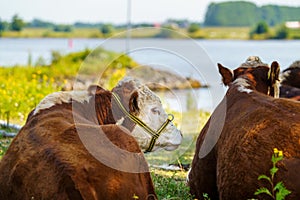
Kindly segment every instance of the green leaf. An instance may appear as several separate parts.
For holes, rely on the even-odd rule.
[[[264,194],[262,193],[267,194],[272,197],[273,197],[270,191],[266,188],[263,187],[258,189],[257,190],[254,194],[255,195]]]
[[[273,182],[271,180],[268,176],[264,175],[260,175],[258,178],[258,180],[265,179],[269,181],[271,183]]]
[[[209,195],[207,193],[203,193],[203,196],[205,200],[210,200]]]
[[[278,156],[272,155],[272,162],[274,165],[278,162],[283,159],[283,156]]]
[[[270,169],[270,173],[272,177],[275,175],[278,170],[278,168],[274,166],[274,167]]]
[[[290,194],[292,192],[290,191],[289,190],[285,188],[284,184],[282,182],[278,182],[274,188],[273,191],[279,190],[278,191],[277,193],[276,191],[276,200],[284,200],[286,196]]]

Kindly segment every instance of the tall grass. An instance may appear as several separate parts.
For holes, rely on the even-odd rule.
[[[85,71],[86,79],[92,79],[98,76],[97,72],[105,71],[103,78],[106,78],[105,85],[109,90],[123,75],[124,77],[127,68],[134,67],[136,64],[131,58],[112,52],[101,49],[92,52],[87,49],[80,52],[71,53],[67,55],[63,56],[54,51],[51,65],[39,66],[26,66],[0,67],[0,94],[1,98],[0,105],[0,119],[8,120],[18,124],[24,124],[25,121],[28,114],[46,95],[56,91],[59,91],[67,85],[72,85],[84,60],[88,57],[88,62],[85,62]],[[111,77],[107,74],[114,74]]]

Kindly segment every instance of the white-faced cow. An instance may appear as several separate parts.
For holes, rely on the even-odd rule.
[[[214,111],[211,117],[202,130],[197,140],[196,149],[188,179],[188,183],[191,192],[197,199],[203,199],[203,194],[207,193],[212,200],[216,199],[229,200],[252,199],[273,199],[264,194],[257,196],[253,195],[259,187],[267,187],[271,192],[270,183],[267,181],[258,180],[258,176],[264,174],[269,175],[272,167],[271,157],[273,153],[273,149],[277,148],[283,151],[284,158],[276,165],[279,169],[274,178],[274,183],[281,181],[292,192],[285,199],[300,199],[300,110],[300,102],[275,97],[278,91],[278,84],[279,66],[277,62],[273,62],[270,68],[267,66],[241,67],[232,71],[218,64],[219,71],[222,76],[224,84],[229,87],[225,97]]]
[[[41,121],[39,117],[47,116],[56,117],[54,116],[62,117],[62,113],[70,117],[63,120],[69,124],[79,123],[86,123],[99,125],[116,123],[122,125],[131,131],[131,134],[135,137],[143,151],[154,151],[159,149],[163,149],[171,151],[175,149],[181,144],[182,138],[182,133],[173,124],[163,108],[160,98],[147,87],[136,80],[129,77],[124,77],[111,92],[104,89],[98,86],[92,86],[86,91],[81,91],[59,92],[53,93],[45,97],[30,114],[27,120],[27,126],[35,125],[35,121]],[[50,123],[46,118],[44,123]],[[160,129],[160,133],[155,132]],[[153,143],[153,138],[155,138],[155,142]]]
[[[158,149],[173,150],[180,145],[182,138],[181,132],[175,127],[162,107],[160,99],[151,91],[147,87],[132,79],[126,78],[120,82],[111,92],[96,86],[92,86],[86,91],[57,92],[49,95],[43,99],[29,115],[26,123],[13,141],[0,163],[0,199],[137,199],[156,199],[151,178],[148,171],[148,167],[141,151],[153,151]],[[113,124],[123,125],[122,127]]]

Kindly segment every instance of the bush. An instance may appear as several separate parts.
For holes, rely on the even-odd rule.
[[[190,33],[194,33],[198,31],[199,29],[200,31],[200,27],[197,23],[193,23],[189,25],[191,26],[188,27],[188,32]]]
[[[268,35],[269,31],[269,27],[266,22],[262,21],[256,24],[256,25],[250,33],[250,38],[253,39],[259,38],[260,39],[266,39],[270,36]]]
[[[8,23],[4,21],[3,22],[0,18],[0,35],[3,31],[7,30],[8,26]]]
[[[54,25],[53,31],[58,32],[71,32],[73,30],[72,26],[68,25],[56,25],[55,27]]]
[[[284,24],[280,26],[276,29],[276,33],[274,38],[277,39],[287,39],[289,36],[289,30]]]
[[[12,19],[12,20],[10,28],[12,31],[20,31],[24,28],[25,24],[22,19],[19,18],[18,15],[14,15]]]
[[[114,31],[114,27],[110,24],[105,24],[100,28],[100,32],[105,36],[108,36],[112,34]]]

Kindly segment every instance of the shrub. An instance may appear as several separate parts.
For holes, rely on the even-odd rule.
[[[12,19],[11,25],[10,28],[12,31],[20,31],[24,28],[25,24],[21,18],[20,19],[18,15],[14,15]]]
[[[191,26],[188,27],[188,32],[190,33],[194,33],[198,31],[199,29],[200,31],[200,27],[197,23],[193,23],[189,25]]]
[[[289,36],[289,30],[284,24],[280,26],[276,29],[275,38],[276,39],[287,39]]]

